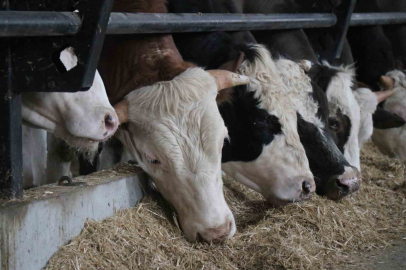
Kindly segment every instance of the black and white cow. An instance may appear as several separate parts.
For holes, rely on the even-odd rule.
[[[317,116],[321,119],[324,124],[322,133],[315,125],[309,125],[298,116],[298,121],[297,126],[300,139],[304,147],[310,163],[310,167],[315,177],[317,186],[317,192],[333,199],[338,199],[358,189],[358,171],[348,163],[335,144],[330,131],[328,131],[328,106],[325,94],[320,89],[317,85],[313,84],[313,88],[310,92],[319,105]],[[223,62],[228,61],[229,54],[233,51],[232,42],[226,42],[225,34],[218,33],[216,34],[183,34],[175,35],[175,41],[178,47],[185,58],[203,65],[211,67],[210,65],[218,66]],[[229,1],[223,1],[214,7],[207,4],[204,8],[201,0],[194,7],[192,2],[176,1],[169,1],[169,9],[173,12],[206,12],[210,11],[219,12],[232,12],[239,11],[238,7]],[[242,34],[238,35],[234,34],[237,38],[237,42],[245,42],[249,40],[250,34]],[[260,35],[263,31],[254,32],[255,39],[263,41],[267,35]],[[288,39],[293,35],[286,35],[281,31],[271,32],[275,38],[275,34]],[[310,46],[303,46],[304,52],[305,56]],[[303,37],[306,39],[305,35],[297,37],[299,38]],[[231,145],[234,139],[231,136]],[[260,4],[258,8],[264,8]],[[281,46],[285,42],[280,42]],[[289,85],[293,89],[294,85]]]

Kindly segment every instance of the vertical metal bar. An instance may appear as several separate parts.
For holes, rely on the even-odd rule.
[[[344,40],[347,34],[348,28],[350,24],[352,15],[355,7],[356,1],[357,0],[345,0],[336,11],[337,20],[335,40],[336,40],[335,45],[335,47],[333,51],[333,57],[336,59],[340,58],[344,43]]]
[[[12,93],[11,89],[12,77],[12,70],[11,51],[9,39],[2,39],[0,43],[0,131],[0,197],[5,198],[22,198],[23,194],[22,161],[22,148],[21,103],[21,94],[17,93]],[[0,10],[9,10],[9,0],[0,0]]]
[[[0,106],[0,155],[0,197],[5,198],[22,198],[23,194],[22,161],[22,143],[21,110],[21,94],[11,92],[11,78],[12,74],[11,63],[11,52],[7,41],[6,41],[0,56],[1,63],[0,72],[1,76],[0,81],[0,90],[2,88]]]

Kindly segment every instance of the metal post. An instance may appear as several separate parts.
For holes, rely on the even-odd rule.
[[[22,138],[21,115],[21,94],[11,93],[11,79],[12,71],[11,66],[10,49],[7,43],[3,42],[3,46],[1,46],[0,59],[0,75],[1,73],[0,82],[1,99],[0,104],[0,158],[0,198],[22,198],[23,194],[22,161]]]
[[[350,24],[352,15],[355,7],[356,1],[357,0],[345,0],[336,11],[337,21],[335,38],[335,47],[333,51],[333,56],[336,60],[340,58],[344,43],[345,38],[347,34],[348,28]]]

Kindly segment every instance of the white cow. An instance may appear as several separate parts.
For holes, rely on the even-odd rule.
[[[23,124],[33,127],[44,129],[67,142],[71,146],[93,151],[97,149],[98,143],[106,140],[114,134],[118,126],[117,116],[113,108],[109,102],[103,82],[97,70],[93,85],[88,91],[72,93],[62,93],[56,92],[48,93],[42,92],[22,93],[22,114]],[[60,59],[68,71],[76,66],[77,59],[71,48],[67,48],[61,54]]]
[[[57,181],[61,176],[70,175],[70,162],[59,156],[57,139],[53,135],[62,139],[72,147],[76,147],[84,152],[96,150],[99,142],[107,140],[114,134],[118,126],[118,118],[114,109],[109,102],[103,82],[97,70],[93,85],[87,92],[65,93],[43,93],[39,92],[22,94],[23,147],[23,166],[24,188]],[[71,47],[61,52],[60,59],[68,71],[76,66],[77,59]]]
[[[390,122],[398,122],[398,128],[380,129],[375,128],[372,138],[373,143],[378,147],[381,152],[389,156],[398,158],[406,162],[406,126],[404,125],[406,117],[406,76],[401,70],[393,70],[385,75],[392,79],[393,90],[394,94],[385,101],[383,108],[398,117],[398,119],[392,118]]]

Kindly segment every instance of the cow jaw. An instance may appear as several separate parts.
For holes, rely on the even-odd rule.
[[[99,142],[104,141],[111,137],[117,129],[118,125],[118,118],[113,108],[110,104],[102,81],[100,76],[97,71],[92,88],[85,92],[67,93],[24,93],[22,97],[22,113],[23,123],[37,128],[41,128],[46,130],[66,141],[70,146],[84,148],[91,150],[96,150]]]
[[[274,140],[268,145],[263,147],[262,152],[258,158],[250,162],[234,161],[223,163],[222,168],[225,173],[234,179],[260,193],[266,198],[269,203],[277,206],[300,201],[310,198],[315,190],[315,184],[309,166],[304,149],[299,150],[286,145],[284,135],[280,134],[275,136]]]
[[[136,159],[140,165],[154,181],[157,189],[175,209],[178,215],[181,227],[188,240],[194,241],[200,238],[206,241],[221,241],[232,237],[236,230],[234,218],[224,199],[221,175],[221,151],[226,134],[226,130],[215,101],[217,90],[215,79],[202,69],[195,68],[186,71],[171,81],[160,82],[150,86],[141,88],[129,94],[126,98],[128,102],[128,123],[118,130],[117,136]]]

